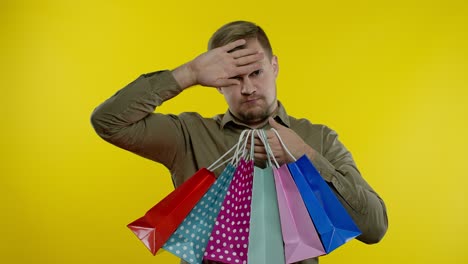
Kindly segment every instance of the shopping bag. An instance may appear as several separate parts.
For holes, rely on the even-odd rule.
[[[323,246],[327,254],[345,243],[361,234],[360,231],[352,219],[326,182],[320,175],[306,155],[303,155],[300,159],[296,160],[282,140],[278,132],[274,128],[270,129],[276,134],[284,149],[295,161],[287,164],[289,170],[299,191],[319,235]]]
[[[273,168],[276,189],[279,208],[279,212],[281,223],[282,234],[284,243],[285,259],[286,263],[294,263],[303,260],[323,255],[326,253],[310,216],[286,164],[277,169]]]
[[[144,244],[154,256],[172,234],[187,215],[215,181],[215,175],[206,168],[202,168],[186,181],[153,207],[147,211],[145,215],[129,224],[127,226]]]
[[[202,262],[204,252],[217,217],[236,169],[238,163],[245,153],[245,148],[247,144],[246,137],[251,133],[245,129],[240,135],[237,143],[233,148],[212,164],[209,168],[214,171],[214,166],[234,149],[236,150],[223,171],[216,181],[190,212],[177,229],[163,246],[164,249],[179,257],[189,263],[193,264]],[[225,163],[218,165],[219,167]]]
[[[227,192],[227,190],[232,179],[235,169],[234,164],[228,164],[216,181],[202,198],[196,205],[173,234],[163,246],[164,249],[181,258],[191,264],[202,263],[203,255],[215,221]]]
[[[273,167],[269,166],[264,169],[258,167],[254,167],[253,185],[250,222],[248,252],[248,263],[265,264],[285,264],[285,259],[279,212],[278,209],[278,202],[272,168]]]
[[[224,263],[236,263],[245,264],[247,261],[247,255],[249,231],[251,196],[253,177],[253,160],[245,160],[242,158],[239,163],[239,168],[235,173],[232,181],[229,187],[227,194],[217,218],[204,254],[204,259],[209,260],[218,261]]]
[[[304,155],[295,162],[287,165],[300,191],[302,197],[308,209],[309,213],[320,236],[323,245],[327,254],[345,243],[361,234],[360,231],[348,213],[325,181],[320,175],[306,155]]]
[[[248,255],[248,263],[265,264],[283,264],[285,263],[283,242],[276,191],[268,142],[264,130],[254,130],[265,147],[267,155],[267,167],[263,169],[258,167],[254,167],[251,209],[249,234]]]

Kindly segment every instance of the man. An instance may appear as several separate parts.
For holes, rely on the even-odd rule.
[[[170,170],[176,188],[202,167],[207,167],[236,143],[241,131],[248,128],[275,128],[296,159],[306,154],[333,189],[362,232],[358,239],[369,244],[379,242],[387,230],[387,220],[386,209],[383,201],[361,176],[349,152],[337,139],[337,134],[326,126],[311,124],[308,120],[295,118],[287,115],[285,109],[276,97],[276,79],[279,70],[278,59],[274,56],[266,34],[259,26],[249,22],[237,21],[225,25],[215,32],[209,42],[209,50],[190,61],[171,71],[161,71],[143,75],[125,87],[98,107],[92,115],[92,123],[97,133],[108,142],[142,156],[163,164]],[[224,97],[229,107],[226,113],[210,118],[205,118],[195,113],[183,113],[179,115],[166,115],[153,112],[157,106],[177,95],[184,90],[197,84],[216,88]],[[291,162],[292,158],[288,156],[273,132],[268,130],[268,140],[275,156],[280,164]],[[256,138],[255,149],[256,164],[266,159],[266,153],[260,141]],[[318,259],[309,259],[300,263],[318,263]],[[219,175],[221,168],[214,172]]]

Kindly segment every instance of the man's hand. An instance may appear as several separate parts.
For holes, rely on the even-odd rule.
[[[308,145],[292,130],[278,123],[272,118],[270,118],[269,121],[270,126],[276,130],[280,136],[283,142],[295,159],[301,158],[300,157],[305,154],[313,161],[317,152]],[[295,161],[287,152],[283,147],[275,132],[271,130],[267,130],[266,133],[268,142],[276,160],[280,165],[291,162]],[[255,146],[254,153],[255,159],[266,160],[267,157],[264,145],[258,137],[255,138]]]
[[[233,78],[234,77],[251,73],[261,66],[260,61],[264,56],[263,52],[259,54],[257,50],[245,48],[230,52],[232,50],[238,47],[246,44],[246,40],[240,39],[218,48],[211,50],[200,55],[193,60],[175,69],[173,72],[174,77],[182,88],[186,88],[197,84],[205,86],[216,87],[222,87],[239,84],[239,81]]]

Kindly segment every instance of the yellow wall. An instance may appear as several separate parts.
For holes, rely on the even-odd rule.
[[[232,20],[244,19],[258,22],[269,34],[280,63],[279,97],[292,115],[327,124],[339,132],[342,140],[352,152],[363,175],[387,202],[390,224],[389,231],[381,243],[370,247],[355,240],[323,258],[320,263],[468,263],[466,248],[468,234],[466,226],[467,197],[468,89],[468,3],[462,0],[418,1],[288,1],[277,5],[269,1],[98,1],[3,1],[0,5],[0,86],[1,128],[0,213],[0,263],[177,263],[177,259],[166,252],[153,257],[127,228],[126,224],[137,218],[172,189],[168,172],[160,165],[114,147],[100,139],[91,128],[89,117],[94,107],[142,73],[174,67],[204,51],[210,34],[221,25]],[[207,116],[226,111],[226,106],[221,95],[209,88],[194,88],[167,103],[160,110],[164,112],[198,111]]]

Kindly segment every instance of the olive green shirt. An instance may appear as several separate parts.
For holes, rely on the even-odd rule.
[[[196,113],[190,112],[175,115],[154,113],[155,109],[165,101],[179,94],[182,90],[170,71],[161,71],[143,75],[122,89],[95,109],[91,118],[92,124],[100,137],[114,145],[165,165],[171,172],[173,183],[177,187],[201,168],[209,166],[228,150],[237,143],[241,131],[249,127],[234,119],[229,111],[211,118],[205,118]],[[387,218],[386,209],[383,201],[361,176],[350,153],[338,139],[337,133],[324,125],[311,124],[307,119],[297,119],[288,115],[280,102],[275,120],[294,131],[311,147],[318,153],[312,162],[323,177],[330,185],[363,234],[356,238],[368,244],[380,241],[387,229]],[[306,264],[318,263],[318,258],[299,262]],[[219,175],[223,168],[219,168],[214,174]],[[264,128],[269,128],[268,123]]]

